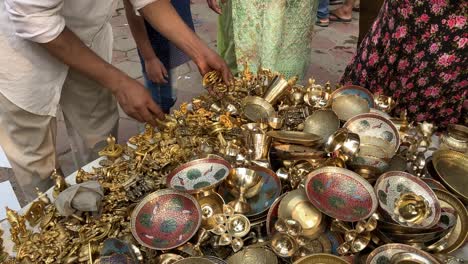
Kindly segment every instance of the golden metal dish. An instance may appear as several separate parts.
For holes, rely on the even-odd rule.
[[[346,121],[351,118],[359,114],[369,113],[370,109],[367,101],[364,99],[356,95],[344,95],[333,99],[332,104],[332,109],[336,114],[340,120]]]
[[[435,170],[440,178],[441,182],[451,191],[460,197],[464,204],[468,204],[468,156],[456,151],[448,150],[440,150],[433,153],[432,162]]]
[[[287,193],[281,201],[279,205],[278,213],[278,217],[284,219],[292,219],[298,222],[301,226],[303,230],[302,235],[312,239],[318,238],[318,236],[322,233],[324,229],[324,225],[321,223],[325,221],[323,215],[312,203],[310,203],[305,192],[305,190],[300,188]]]
[[[312,146],[316,145],[320,143],[322,139],[320,136],[313,134],[295,131],[268,131],[267,135],[278,141],[286,143],[303,145],[304,146]]]
[[[350,264],[347,261],[337,256],[331,254],[327,254],[322,253],[318,254],[313,254],[302,258],[294,262],[294,264]]]
[[[451,207],[455,209],[457,213],[457,222],[455,226],[452,230],[446,237],[447,245],[439,252],[446,254],[450,253],[456,250],[464,245],[468,238],[468,211],[467,209],[456,196],[446,191],[435,189],[434,192],[439,200],[442,207]]]
[[[243,104],[243,112],[245,116],[249,119],[253,121],[256,121],[263,118],[267,118],[271,117],[276,116],[276,113],[272,105],[263,99],[264,98],[253,96],[249,96],[245,97],[242,104]]]

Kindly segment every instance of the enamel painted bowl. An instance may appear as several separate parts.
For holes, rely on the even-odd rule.
[[[348,222],[353,222],[368,218],[376,211],[378,205],[378,201],[375,193],[371,185],[363,178],[359,175],[349,170],[336,167],[324,167],[311,172],[307,177],[305,185],[307,196],[313,205],[325,214],[331,217]]]
[[[197,159],[181,165],[174,170],[167,176],[166,187],[194,194],[209,190],[214,188],[217,186],[228,176],[231,169],[230,163],[222,159],[214,158],[206,158],[202,159]]]
[[[196,233],[202,221],[201,209],[198,203],[192,195],[180,191],[169,189],[164,189],[152,193],[145,197],[134,209],[131,216],[131,230],[134,237],[140,244],[151,249],[162,250],[172,249],[184,244],[192,238]]]

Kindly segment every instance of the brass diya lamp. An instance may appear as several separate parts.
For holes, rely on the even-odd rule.
[[[217,224],[214,228],[209,231],[218,236],[215,242],[214,246],[225,246],[230,245],[235,253],[244,247],[244,240],[241,238],[246,236],[250,232],[251,226],[249,219],[245,216],[241,214],[236,214],[234,208],[228,205],[224,205],[222,213],[214,215],[213,218]]]
[[[394,213],[398,218],[399,222],[404,222],[415,225],[420,224],[424,220],[431,214],[431,210],[429,205],[427,201],[422,196],[411,193],[402,194],[399,198],[395,203],[395,208]]]
[[[341,221],[335,219],[332,223],[331,227],[331,231],[336,232],[344,233],[344,238],[345,242],[339,246],[337,250],[340,255],[353,254],[360,252],[366,248],[370,243],[370,242],[376,240],[371,233],[373,231],[377,228],[377,216],[373,215],[368,219],[359,221],[356,225],[354,229],[350,228],[347,224]]]
[[[228,204],[234,208],[235,212],[243,214],[247,213],[251,211],[251,207],[245,198],[256,196],[260,190],[263,184],[263,180],[261,176],[251,169],[245,168],[237,168],[232,170],[227,177],[225,182],[228,189],[233,195],[238,195],[238,198]]]

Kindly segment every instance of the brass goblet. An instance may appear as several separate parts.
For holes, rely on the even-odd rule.
[[[237,168],[230,171],[231,172],[226,179],[226,183],[229,191],[233,194],[238,193],[238,198],[228,204],[234,208],[235,212],[243,214],[247,213],[251,210],[251,206],[247,203],[246,196],[247,192],[250,197],[255,196],[260,190],[263,183],[262,177],[253,170],[245,168]]]

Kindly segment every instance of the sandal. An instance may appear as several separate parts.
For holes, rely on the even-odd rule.
[[[344,3],[344,1],[342,0],[330,0],[329,3],[329,5],[339,5]]]
[[[323,27],[328,27],[329,25],[329,20],[323,21],[319,19],[318,18],[315,24],[318,26]]]
[[[338,22],[347,23],[352,22],[352,18],[347,19],[345,18],[340,17],[334,13],[332,12],[330,12],[329,16],[329,20],[334,22]]]

